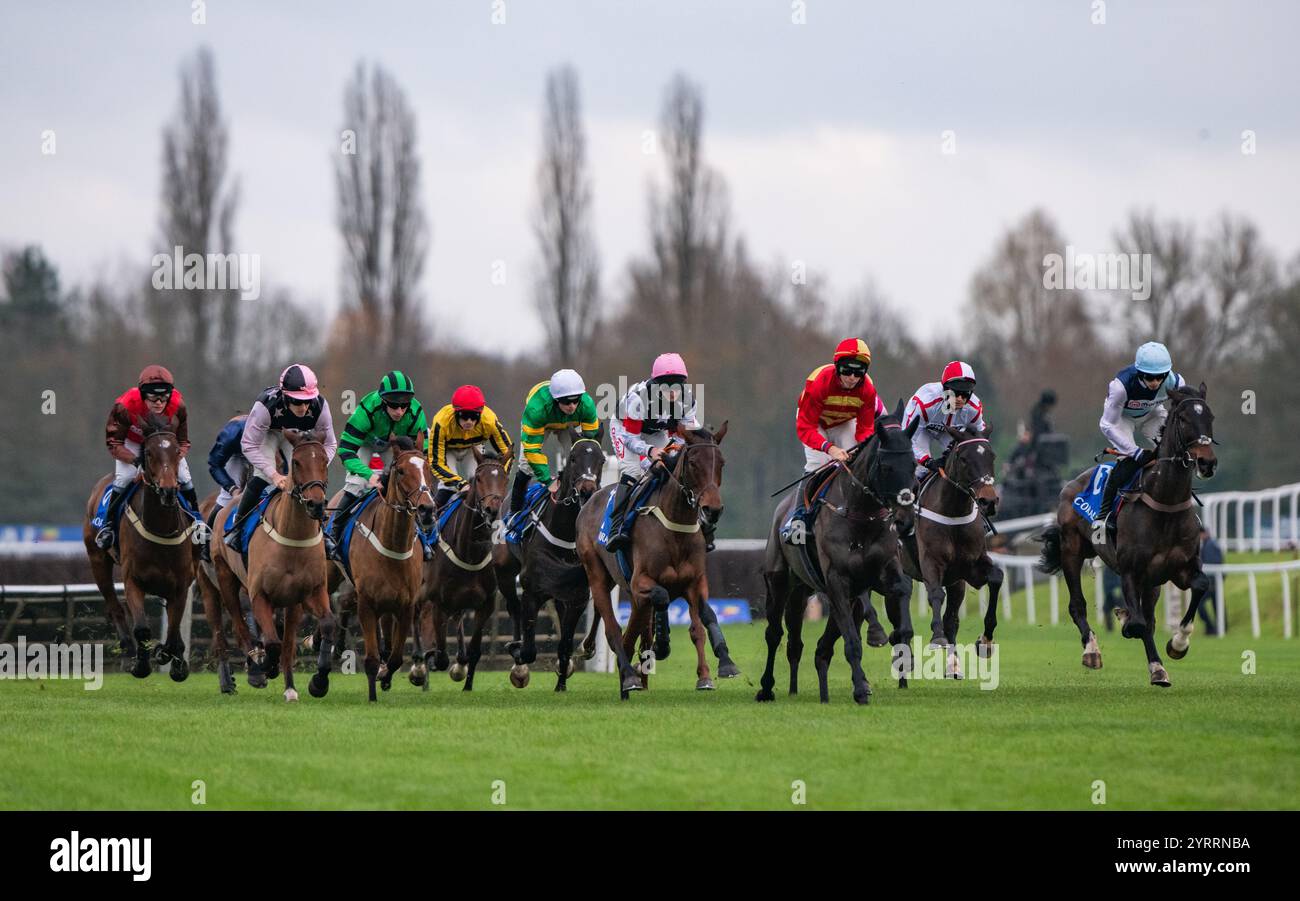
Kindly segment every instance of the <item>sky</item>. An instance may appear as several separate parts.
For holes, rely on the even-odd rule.
[[[537,346],[542,334],[529,291],[539,255],[531,228],[544,78],[555,65],[572,64],[579,74],[594,194],[593,229],[603,262],[602,291],[611,301],[625,293],[627,262],[647,251],[647,186],[662,175],[662,158],[643,149],[656,127],[665,86],[680,71],[702,86],[706,108],[704,155],[727,183],[734,228],[762,264],[802,262],[845,304],[868,279],[921,337],[959,336],[972,273],[988,258],[999,235],[1036,205],[1046,209],[1079,252],[1114,251],[1113,232],[1131,209],[1146,209],[1204,225],[1223,209],[1249,216],[1282,260],[1300,254],[1300,54],[1300,3],[1132,2],[1089,0],[918,2],[760,0],[729,2],[525,0],[349,3],[205,2],[205,24],[193,23],[195,2],[0,2],[0,249],[38,242],[59,267],[67,287],[147,266],[157,247],[161,128],[177,107],[179,67],[204,43],[213,50],[240,196],[233,250],[260,255],[264,300],[278,286],[327,313],[339,304],[342,253],[334,218],[333,164],[340,144],[343,86],[358,62],[383,64],[405,90],[418,119],[423,199],[432,237],[422,288],[426,312],[441,337],[513,354]],[[56,153],[42,154],[44,131],[55,131]],[[505,284],[492,283],[496,262],[505,262]],[[1241,152],[1246,130],[1254,133],[1255,153]]]

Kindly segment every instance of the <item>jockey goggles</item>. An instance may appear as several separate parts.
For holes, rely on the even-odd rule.
[[[860,377],[864,376],[868,369],[868,365],[857,360],[843,360],[836,364],[836,370],[839,375],[846,375]]]
[[[465,409],[463,410],[456,410],[455,414],[458,419],[467,420],[477,422],[481,420],[481,412],[474,410]]]
[[[562,405],[577,405],[580,401],[581,397],[576,395],[574,396],[555,398],[557,404]]]

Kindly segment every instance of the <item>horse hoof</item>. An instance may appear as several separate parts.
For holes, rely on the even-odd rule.
[[[511,684],[516,688],[521,689],[526,687],[530,681],[530,671],[528,665],[517,664],[510,669],[509,677]]]
[[[381,663],[381,664],[377,673],[376,678],[381,681],[387,679],[389,676],[389,669],[387,663]]]
[[[571,678],[574,674],[576,670],[576,665],[574,660],[570,658],[567,663],[565,675],[565,679]]]
[[[590,647],[583,645],[581,651],[581,655],[582,659],[587,660],[594,658],[596,651],[596,649],[594,645]]]
[[[741,673],[737,665],[731,661],[727,661],[719,664],[717,675],[720,678],[727,679],[739,677]]]
[[[1168,688],[1172,685],[1167,672],[1163,667],[1157,666],[1152,670],[1150,679],[1151,685]]]
[[[1082,665],[1087,668],[1096,670],[1102,668],[1102,659],[1099,651],[1085,652],[1082,656]]]
[[[557,692],[567,692],[567,686],[565,681],[559,680],[557,678],[557,683],[554,690]]]
[[[328,678],[324,678],[318,673],[312,676],[309,682],[308,689],[310,696],[317,698],[321,698],[327,695],[329,688],[329,683]]]
[[[296,702],[299,700],[299,696],[296,690],[292,688],[286,688],[284,691],[284,698],[286,702]]]
[[[408,679],[411,684],[416,687],[421,687],[427,682],[427,669],[422,665],[414,665],[408,673]]]
[[[878,623],[869,625],[867,633],[867,643],[869,647],[877,648],[882,647],[888,644],[888,638],[883,628]]]
[[[634,676],[626,676],[621,683],[621,691],[626,699],[627,692],[641,690],[642,688],[639,677]]]
[[[131,673],[134,677],[142,679],[148,677],[151,673],[151,666],[147,658],[138,658],[135,666],[131,669]]]
[[[231,695],[237,694],[236,686],[232,683],[228,684],[223,684],[221,687],[221,693]]]
[[[991,640],[981,636],[976,645],[977,654],[980,658],[987,659],[992,657],[995,647],[995,643]]]
[[[758,691],[755,696],[755,700],[758,702],[771,702],[775,700],[775,694],[770,688],[763,688]]]
[[[448,672],[452,681],[457,682],[461,682],[466,678],[467,670],[467,665],[457,662],[450,666]]]
[[[1144,624],[1140,624],[1135,622],[1130,619],[1125,619],[1122,631],[1122,636],[1127,639],[1141,639],[1145,636],[1146,628]]]
[[[174,658],[169,675],[172,681],[178,683],[184,682],[189,677],[189,665],[181,658]]]
[[[702,678],[697,681],[696,690],[699,691],[711,691],[715,690],[715,685],[712,679],[706,678]]]
[[[858,705],[865,706],[869,704],[871,696],[870,689],[861,692],[855,691],[854,694],[854,700]]]
[[[908,688],[908,683],[907,678],[903,677],[898,679],[899,685],[897,686],[901,689],[905,689]]]
[[[1167,642],[1166,647],[1167,656],[1175,660],[1181,660],[1187,655],[1188,647],[1184,647],[1181,651],[1174,647],[1172,640]]]
[[[314,635],[309,635],[303,639],[301,643],[301,647],[304,652],[310,654],[314,649]]]

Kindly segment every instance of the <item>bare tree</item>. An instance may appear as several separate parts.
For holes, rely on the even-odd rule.
[[[428,230],[420,199],[420,168],[416,148],[416,121],[403,91],[386,71],[377,66],[368,71],[359,63],[344,92],[344,141],[336,166],[337,222],[346,248],[344,306],[360,309],[370,347],[398,360],[416,351],[423,345],[424,329],[416,293],[428,246]]]
[[[698,86],[679,73],[669,84],[661,117],[661,143],[668,165],[667,198],[660,198],[657,190],[652,190],[650,208],[653,251],[668,308],[681,334],[692,330],[704,317],[704,308],[719,288],[726,262],[727,224],[725,186],[703,159],[701,146],[704,115],[702,94]]]
[[[589,225],[592,190],[587,170],[586,141],[581,122],[580,100],[576,71],[567,66],[548,73],[545,92],[546,111],[543,132],[543,154],[537,173],[540,202],[534,220],[534,230],[541,250],[543,267],[535,288],[535,302],[541,314],[551,348],[566,365],[576,365],[580,354],[585,353],[595,330],[599,287],[599,259]]]
[[[160,227],[161,251],[169,254],[179,245],[185,254],[229,253],[233,251],[232,225],[238,197],[237,185],[228,183],[228,130],[219,99],[213,56],[205,46],[181,70],[181,101],[174,117],[163,129],[162,178]],[[152,305],[157,311],[160,301],[185,309],[185,334],[180,338],[187,357],[201,365],[221,358],[231,350],[238,330],[239,298],[235,285],[219,291],[210,286],[185,291],[178,285],[160,294]],[[202,365],[196,371],[205,374],[209,367]]]

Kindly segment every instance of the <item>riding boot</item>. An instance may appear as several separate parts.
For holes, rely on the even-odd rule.
[[[439,513],[443,510],[445,506],[457,492],[456,488],[445,486],[440,486],[435,495],[434,500],[435,512]]]
[[[511,501],[510,510],[512,514],[517,514],[522,510],[530,476],[525,466],[520,465],[515,472],[511,490]]]
[[[104,524],[97,533],[94,540],[97,547],[104,550],[111,548],[115,539],[114,525],[117,519],[122,500],[126,492],[126,486],[119,487],[115,485],[112,488],[112,494],[104,516]]]
[[[326,557],[330,560],[337,560],[341,542],[343,528],[349,512],[363,495],[354,495],[347,491],[344,491],[339,505],[335,510],[328,527],[325,531]]]
[[[1133,476],[1140,467],[1140,463],[1136,455],[1122,458],[1115,463],[1104,490],[1101,506],[1096,515],[1097,519],[1106,520],[1110,515],[1119,491]]]
[[[614,507],[611,513],[610,535],[606,543],[606,550],[610,553],[626,550],[630,543],[630,535],[625,532],[624,526],[627,521],[626,509],[635,482],[623,476],[616,485]]]
[[[215,529],[215,523],[223,507],[215,503],[205,522],[206,526],[206,533],[207,540],[202,541],[200,545],[200,558],[205,562],[211,563],[210,539]]]
[[[180,489],[179,494],[184,501],[189,504],[191,510],[197,514],[199,507],[196,490],[191,483],[189,487]]]
[[[245,520],[258,505],[263,491],[268,483],[259,476],[253,476],[244,486],[234,521],[222,540],[229,547],[236,550],[241,550],[239,538]]]

